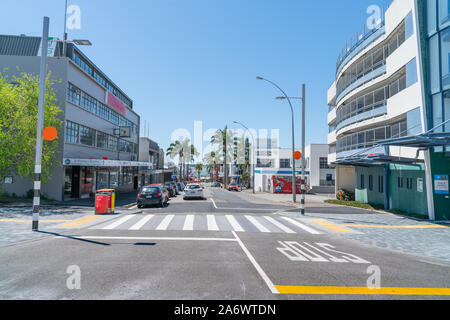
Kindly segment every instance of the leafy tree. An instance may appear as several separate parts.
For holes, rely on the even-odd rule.
[[[39,78],[32,75],[23,73],[18,77],[8,77],[5,73],[0,72],[0,176],[10,175],[14,173],[21,177],[33,179],[35,163],[37,122],[39,93]],[[54,81],[53,83],[48,75],[46,81],[46,90],[44,118],[44,128],[50,126],[54,126],[60,134],[62,122],[60,118],[62,111],[57,105],[57,100],[53,89]],[[42,172],[41,179],[43,183],[47,182],[51,177],[51,173],[54,166],[57,165],[58,142],[61,137],[59,133],[58,138],[51,142],[43,141],[42,164]]]
[[[215,134],[211,139],[211,143],[218,146],[218,153],[222,153],[223,166],[224,170],[224,185],[226,189],[228,182],[228,171],[227,164],[232,162],[232,160],[234,157],[234,153],[233,151],[234,147],[233,134],[231,130],[228,130],[228,126],[225,126],[224,130],[217,130]]]

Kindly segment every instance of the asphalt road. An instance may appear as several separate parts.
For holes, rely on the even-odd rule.
[[[249,202],[237,194],[218,189],[205,189],[206,200],[183,201],[181,196],[174,198],[166,208],[145,208],[137,214],[125,213],[97,224],[61,233],[53,233],[42,239],[0,247],[0,299],[162,299],[189,300],[194,299],[231,300],[235,299],[256,300],[281,299],[448,299],[450,295],[450,265],[423,257],[404,254],[362,244],[342,237],[337,233],[313,225],[305,220],[289,221],[277,212],[293,208]]]

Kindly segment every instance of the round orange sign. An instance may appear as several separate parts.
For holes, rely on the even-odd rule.
[[[52,127],[46,127],[43,131],[43,138],[47,141],[52,141],[56,139],[57,137],[57,132],[56,128]]]
[[[300,151],[296,151],[294,154],[294,159],[296,160],[300,160],[302,157],[302,153]]]

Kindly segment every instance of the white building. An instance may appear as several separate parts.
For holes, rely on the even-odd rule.
[[[268,144],[258,141],[256,156],[257,160],[255,172],[255,190],[258,192],[283,193],[292,193],[292,149],[288,149],[275,147],[276,143],[270,142]],[[306,165],[305,170],[307,189],[313,192],[333,193],[335,189],[334,185],[335,177],[334,169],[328,166],[328,146],[325,144],[313,144],[306,147]],[[296,167],[297,193],[300,194],[301,168],[301,161],[296,161]]]

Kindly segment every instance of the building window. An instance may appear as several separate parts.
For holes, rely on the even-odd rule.
[[[378,189],[379,193],[384,193],[384,178],[383,176],[379,176],[378,179]]]
[[[76,105],[80,105],[80,99],[81,93],[80,89],[79,89],[70,83],[68,83],[67,94],[67,100]]]
[[[110,136],[108,136],[108,140],[107,149],[113,151],[117,151],[118,146],[117,145],[117,138]]]
[[[412,178],[408,178],[406,179],[407,185],[407,189],[411,189],[409,190],[413,189],[413,180]]]
[[[100,132],[97,132],[97,139],[96,144],[98,148],[107,149],[108,137],[108,135],[104,133]]]
[[[364,175],[361,175],[360,178],[360,188],[362,189],[366,188],[365,187]]]
[[[69,143],[78,144],[79,142],[79,125],[70,121],[66,121],[65,132],[65,142]]]
[[[95,138],[95,130],[92,129],[87,127],[81,126],[80,127],[80,143],[84,145],[90,146],[94,146]]]
[[[110,121],[115,124],[118,125],[119,125],[119,115],[115,112],[111,110],[110,117]]]
[[[95,99],[86,93],[84,92],[82,92],[82,94],[81,107],[93,113],[97,112],[96,111],[96,107],[97,103],[96,99]]]
[[[97,114],[97,115],[104,119],[109,120],[110,111],[108,107],[107,107],[103,104],[99,102],[98,101]]]
[[[373,191],[373,176],[371,175],[369,175],[369,190],[372,191]]]
[[[133,147],[132,143],[129,142],[124,140],[120,140],[120,143],[119,148],[120,152],[131,153],[133,153]]]
[[[319,159],[320,163],[320,169],[330,169],[330,167],[328,165],[328,158],[326,157],[322,157]]]
[[[402,177],[398,177],[398,188],[403,188],[403,178]]]
[[[280,168],[291,168],[290,161],[290,159],[280,159]]]
[[[273,168],[273,160],[271,159],[257,159],[257,167],[260,168]]]

